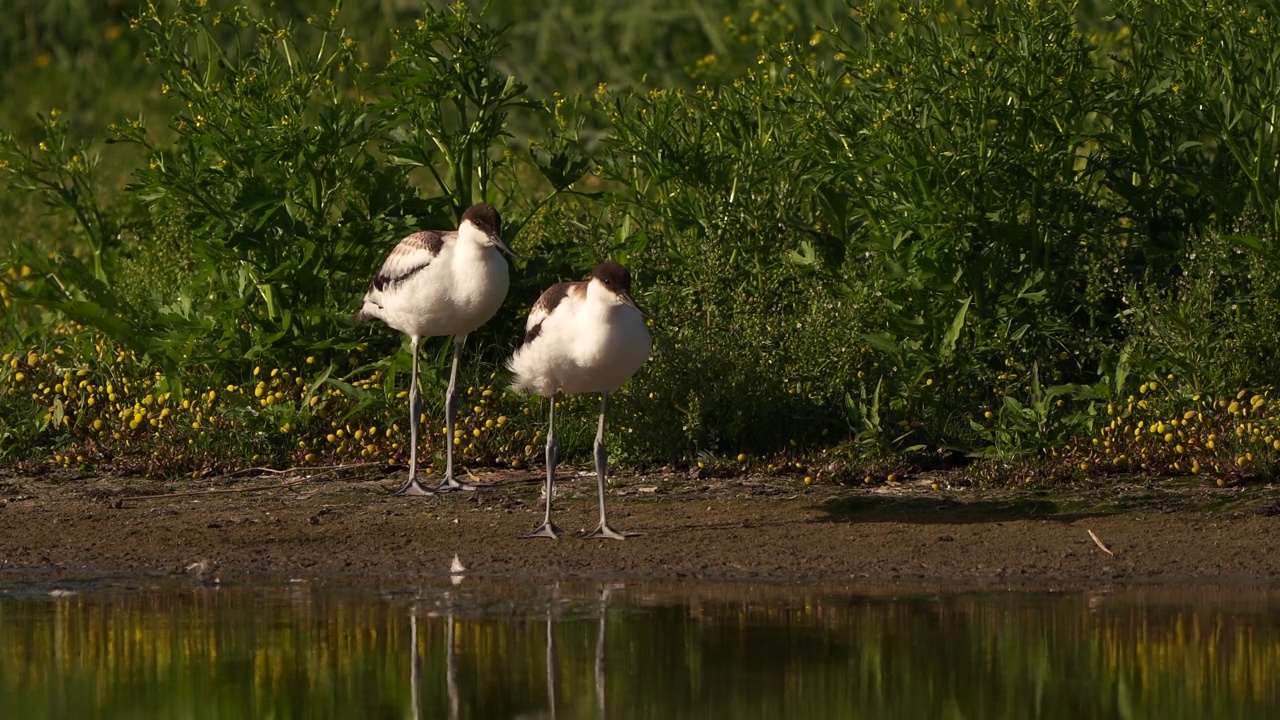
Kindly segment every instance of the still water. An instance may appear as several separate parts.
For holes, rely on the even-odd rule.
[[[7,718],[1036,718],[1280,718],[1280,589],[1149,588],[1118,591],[994,592],[777,586],[620,583],[510,584],[469,579],[407,588],[343,588],[326,585],[97,587],[66,593],[0,587],[0,716]]]

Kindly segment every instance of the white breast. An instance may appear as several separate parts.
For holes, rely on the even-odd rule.
[[[642,315],[632,307],[618,304],[603,306],[588,301],[585,297],[570,295],[541,321],[540,331],[535,338],[518,349],[509,365],[515,376],[514,387],[547,395],[562,392],[614,392],[643,365],[649,356],[651,340]]]
[[[392,255],[400,265],[427,262],[426,266],[402,281],[379,290],[370,290],[365,299],[364,312],[411,336],[422,337],[465,334],[473,331],[490,319],[500,307],[507,293],[509,284],[508,264],[495,247],[484,247],[454,235],[448,237],[434,256],[422,251]]]

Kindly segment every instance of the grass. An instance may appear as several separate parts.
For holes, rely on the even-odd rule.
[[[629,4],[625,12],[566,0],[536,9],[495,2],[483,18],[466,4],[408,15],[373,4],[283,3],[279,15],[250,3],[182,1],[107,9],[67,0],[66,20],[0,36],[1,53],[33,73],[6,76],[6,91],[29,100],[4,109],[0,170],[14,192],[0,198],[0,212],[16,230],[4,241],[0,459],[28,470],[65,465],[172,475],[262,465],[404,461],[406,357],[394,332],[344,322],[391,242],[415,228],[446,225],[479,197],[502,207],[509,239],[523,256],[506,308],[468,342],[458,446],[466,465],[518,466],[539,462],[543,407],[506,391],[503,363],[538,292],[611,256],[633,268],[639,299],[654,315],[655,354],[612,405],[611,457],[627,464],[678,463],[712,473],[754,469],[818,481],[883,483],[923,469],[963,466],[967,482],[1044,483],[1117,473],[1187,474],[1225,483],[1273,477],[1280,454],[1272,412],[1280,307],[1280,175],[1264,160],[1276,156],[1270,10],[1253,3],[971,3]],[[443,350],[426,362],[428,456],[441,454]],[[566,398],[565,456],[587,457],[595,399]],[[71,87],[84,72],[137,79],[99,97]]]

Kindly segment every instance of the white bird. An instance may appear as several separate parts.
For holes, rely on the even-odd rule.
[[[599,495],[600,525],[585,537],[620,539],[639,533],[619,532],[608,525],[605,510],[606,455],[603,438],[605,415],[609,394],[619,389],[648,359],[652,341],[645,325],[645,316],[631,296],[631,276],[627,269],[615,262],[604,262],[595,267],[588,281],[553,285],[540,296],[528,316],[525,339],[507,364],[515,376],[513,389],[538,393],[550,399],[546,451],[546,510],[543,524],[523,537],[557,537],[564,532],[550,521],[557,450],[554,431],[555,400],[558,393],[601,392],[602,396],[594,453]]]
[[[467,334],[479,328],[496,313],[506,296],[509,287],[508,264],[499,251],[516,257],[502,240],[500,214],[490,205],[480,203],[467,208],[456,231],[423,231],[405,237],[390,253],[365,295],[363,305],[356,317],[357,324],[376,318],[409,336],[413,359],[409,406],[411,439],[409,477],[396,495],[418,495],[469,487],[453,478],[453,443],[459,357]],[[446,467],[443,481],[430,491],[417,480],[417,447],[421,399],[418,387],[418,344],[423,337],[453,335],[453,362],[446,398]]]

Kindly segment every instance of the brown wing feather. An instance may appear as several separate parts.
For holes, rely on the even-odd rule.
[[[564,282],[553,285],[543,292],[531,309],[526,324],[526,332],[522,345],[531,343],[540,333],[542,323],[571,292],[576,293],[585,292],[587,282]]]
[[[369,292],[380,291],[405,281],[428,266],[440,252],[445,242],[452,233],[444,233],[437,231],[422,231],[405,237],[392,251],[371,283]]]

